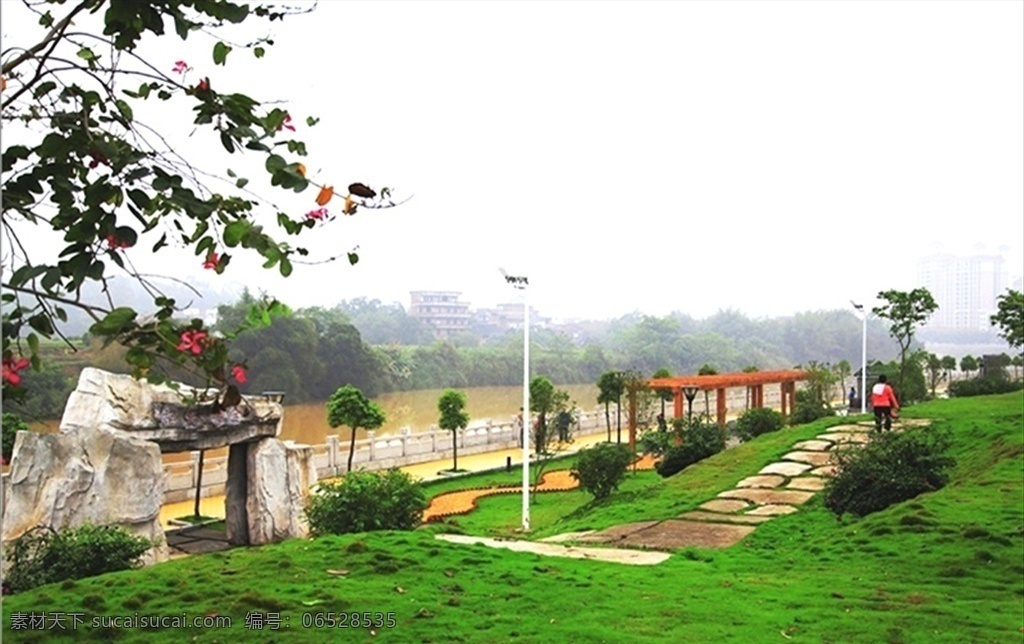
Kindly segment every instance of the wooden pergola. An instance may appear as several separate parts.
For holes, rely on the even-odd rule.
[[[784,417],[788,416],[795,403],[795,382],[807,379],[808,373],[802,370],[778,370],[776,371],[748,372],[707,375],[697,375],[651,379],[646,382],[654,390],[670,390],[674,396],[674,414],[677,419],[684,414],[684,387],[696,387],[697,392],[715,390],[717,395],[717,421],[720,427],[724,428],[726,423],[726,388],[743,387],[749,388],[751,395],[751,405],[756,408],[764,407],[764,386],[772,384],[779,384],[781,388],[781,412]],[[631,426],[631,437],[634,430]]]

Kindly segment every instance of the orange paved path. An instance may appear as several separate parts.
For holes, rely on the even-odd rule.
[[[423,516],[424,523],[438,520],[445,517],[459,515],[468,513],[476,508],[478,499],[489,495],[520,493],[522,489],[521,485],[515,486],[461,490],[438,495],[432,499]],[[570,474],[570,470],[559,470],[545,473],[539,485],[533,488],[534,492],[566,491],[579,487],[579,483]],[[643,457],[635,463],[636,469],[654,469],[654,458],[648,455]]]

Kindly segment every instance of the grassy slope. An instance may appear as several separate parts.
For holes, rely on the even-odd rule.
[[[606,641],[610,642],[701,641],[783,641],[994,642],[1021,641],[1024,605],[1024,395],[933,402],[907,410],[907,415],[930,417],[955,429],[958,466],[953,482],[945,488],[860,520],[837,521],[814,499],[799,513],[764,523],[740,545],[723,551],[686,550],[654,568],[547,558],[436,542],[428,530],[333,537],[191,558],[146,569],[48,587],[4,599],[4,641],[58,641],[53,631],[10,631],[11,611],[79,611],[87,615],[213,613],[234,617],[234,630],[125,630],[117,634],[81,629],[67,641],[122,635],[122,641],[326,641],[330,638],[383,641]],[[704,501],[784,452],[796,440],[819,432],[817,426],[767,436],[718,456],[664,482],[649,474],[636,475],[611,502],[593,507],[579,492],[542,496],[533,512],[537,535],[675,515]],[[317,611],[394,611],[396,628],[337,633],[302,628],[302,614]],[[499,532],[518,521],[518,496],[483,500],[480,511],[458,521],[468,533]],[[288,625],[285,631],[244,630],[246,611],[277,612]]]

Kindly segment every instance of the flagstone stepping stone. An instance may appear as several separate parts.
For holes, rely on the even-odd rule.
[[[519,540],[509,540],[449,534],[438,534],[437,539],[459,544],[480,544],[494,548],[501,548],[521,552],[528,552],[541,555],[579,559],[596,560],[633,565],[655,565],[668,559],[670,554],[637,550],[601,548],[585,548]]]
[[[783,459],[806,463],[816,466],[824,465],[830,462],[831,454],[823,452],[799,451],[794,451],[784,455]]]
[[[769,517],[789,514],[797,512],[797,508],[790,505],[782,504],[770,504],[768,505],[763,505],[748,512],[746,516],[752,515]]]
[[[570,532],[564,533],[541,539],[537,542],[552,543],[560,543],[570,541],[575,541],[594,532],[593,530],[584,530],[586,531]]]
[[[717,512],[734,512],[749,508],[751,504],[745,501],[737,499],[715,499],[704,503],[698,507],[702,509]]]
[[[760,475],[745,478],[736,484],[736,488],[745,488],[749,487],[762,488],[774,488],[779,486],[786,481],[786,477],[775,475]]]
[[[660,521],[642,521],[610,527],[604,530],[576,538],[581,542],[611,542],[621,540],[634,533],[658,524]]]
[[[827,451],[831,449],[833,445],[833,441],[821,440],[808,440],[799,442],[793,445],[793,449],[798,450],[823,451]]]
[[[814,493],[794,490],[774,490],[748,488],[729,490],[717,495],[721,498],[737,498],[749,500],[758,505],[781,504],[790,504],[797,505],[802,504],[812,497]]]
[[[810,469],[812,465],[793,462],[776,462],[762,468],[757,474],[776,474],[788,477],[796,476],[801,474]]]
[[[792,479],[786,487],[786,489],[792,489],[808,491],[819,491],[823,489],[826,483],[824,478],[817,476],[804,476]]]
[[[835,441],[837,443],[867,443],[870,439],[870,433],[846,432],[834,432],[822,434],[817,437],[818,439]]]
[[[867,426],[873,428],[873,422],[868,423],[864,423],[841,425],[834,426],[829,428],[829,432],[863,432]]]
[[[731,546],[737,543],[754,530],[756,526],[677,520],[666,520],[646,529],[632,534],[620,542],[622,545],[636,547],[666,550],[672,550],[690,547],[709,548],[722,548]]]
[[[724,514],[714,512],[696,511],[691,511],[680,515],[679,518],[697,521],[703,521],[746,524],[758,524],[770,520],[770,517],[758,516],[753,516],[749,513],[744,515]]]
[[[807,474],[819,477],[831,478],[834,474],[835,466],[822,466],[812,470]]]

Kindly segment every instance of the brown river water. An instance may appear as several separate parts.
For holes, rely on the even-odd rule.
[[[386,423],[375,432],[377,436],[396,434],[406,426],[413,432],[425,431],[436,425],[438,418],[437,402],[444,389],[433,389],[404,392],[390,392],[372,399],[385,411]],[[285,405],[281,439],[314,445],[326,443],[326,436],[337,435],[344,441],[350,438],[350,429],[346,427],[331,428],[328,423],[325,402]],[[490,420],[496,423],[509,421],[517,415],[522,403],[522,386],[507,387],[482,387],[462,389],[467,395],[466,411],[470,414],[470,426],[478,425]],[[589,412],[597,406],[598,389],[594,384],[559,385],[568,392],[579,408]],[[59,419],[31,424],[33,430],[52,434],[58,430]],[[187,461],[190,457],[188,453],[164,454],[164,463]],[[226,456],[226,448],[207,452],[208,457]],[[365,438],[365,431],[359,430],[356,438]]]

